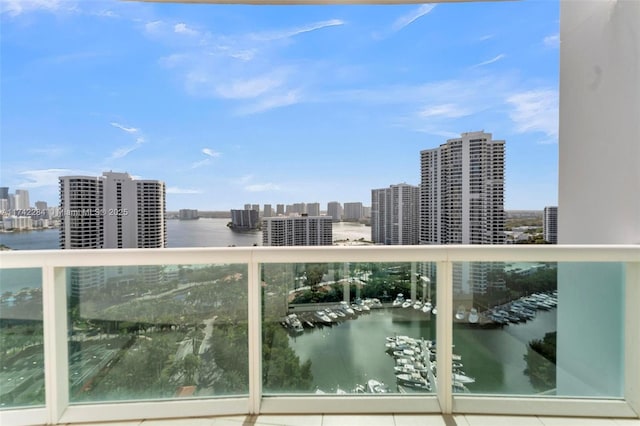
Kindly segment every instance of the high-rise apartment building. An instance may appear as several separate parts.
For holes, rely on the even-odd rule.
[[[339,202],[335,201],[334,201],[327,203],[327,216],[330,216],[334,222],[339,222],[342,218],[342,206]]]
[[[344,203],[343,214],[343,220],[348,221],[359,221],[363,216],[363,206],[361,202],[348,202]]]
[[[64,176],[59,178],[61,218],[60,233],[60,249],[97,248],[161,248],[166,246],[166,218],[165,183],[154,180],[134,180],[126,173],[105,172],[100,177],[84,176]]]
[[[164,248],[167,241],[165,187],[164,182],[153,180],[134,180],[126,173],[105,172],[102,176],[64,176],[59,178],[60,192],[60,249],[137,248]],[[131,277],[136,276],[148,283],[158,282],[161,278],[161,268],[154,266],[139,266],[141,267],[111,268],[97,267],[71,268],[68,277],[73,294],[77,296],[90,289],[104,286],[108,280],[120,279],[131,283]]]
[[[231,209],[231,222],[230,227],[232,230],[245,231],[253,230],[257,229],[259,222],[259,214],[257,210],[251,209],[247,209],[241,210],[237,209]]]
[[[503,244],[505,239],[504,230],[504,176],[505,142],[500,140],[492,140],[492,134],[481,132],[462,133],[461,138],[451,139],[438,148],[421,151],[421,235],[420,240],[422,244]]]
[[[505,140],[493,140],[491,134],[480,131],[476,132],[463,133],[460,138],[451,139],[437,148],[421,151],[421,209],[420,244],[501,244],[505,243],[504,224],[505,219],[504,206],[504,178]],[[458,293],[485,293],[490,286],[501,287],[505,284],[501,282],[490,283],[487,278],[491,266],[477,262],[454,269],[454,291]]]
[[[420,196],[419,187],[403,183],[385,188],[372,190],[371,209],[371,225],[372,241],[379,244],[392,245],[412,245],[419,244],[419,218]]]
[[[305,213],[309,216],[320,216],[320,204],[316,202],[314,203],[309,203],[306,205],[306,209]]]
[[[288,216],[265,218],[262,223],[263,241],[263,246],[307,246],[332,245],[332,221],[331,217],[325,216]]]
[[[283,204],[277,204],[276,207],[276,215],[279,216],[284,215],[285,213],[285,205]]]
[[[543,223],[543,237],[545,241],[551,244],[557,244],[558,240],[558,206],[548,206],[544,208]]]
[[[273,216],[273,212],[272,205],[270,204],[264,204],[263,211],[263,217],[269,217]]]

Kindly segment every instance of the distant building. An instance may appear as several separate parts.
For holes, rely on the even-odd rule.
[[[178,213],[178,218],[181,220],[194,220],[199,219],[199,214],[197,209],[180,209]]]
[[[343,214],[343,221],[358,221],[363,218],[363,206],[361,202],[350,202],[344,203]]]
[[[269,217],[273,216],[273,212],[272,205],[270,204],[264,204],[263,213],[263,217]]]
[[[164,248],[167,244],[166,221],[166,191],[164,182],[153,180],[136,180],[126,173],[105,172],[102,176],[63,176],[59,178],[60,192],[60,249],[136,248]],[[134,276],[138,276],[144,283],[158,283],[161,279],[161,268],[157,266],[133,266],[121,268],[90,267],[70,268],[68,278],[72,294],[79,295],[92,288],[103,286],[110,280],[119,280],[123,282],[135,282]]]
[[[505,244],[504,179],[505,141],[492,139],[492,134],[481,132],[462,133],[460,138],[450,139],[439,147],[421,151],[421,209],[420,244]],[[503,288],[504,282],[490,282],[488,278],[492,265],[480,262],[454,264],[453,279],[454,293],[486,293],[489,287]]]
[[[544,208],[543,223],[543,237],[545,241],[551,244],[558,244],[558,206],[548,206]]]
[[[259,215],[258,211],[251,209],[237,210],[231,209],[231,222],[229,226],[232,230],[241,231],[249,231],[257,229],[260,222],[259,219]]]
[[[127,173],[104,172],[102,176],[60,176],[60,204],[61,212],[60,249],[99,248],[159,248],[166,247],[165,183],[157,180],[135,180]]]
[[[371,211],[371,225],[372,241],[377,244],[394,245],[414,245],[419,244],[419,219],[420,196],[419,187],[406,184],[398,184],[385,188],[372,190]]]
[[[285,214],[285,205],[283,204],[277,204],[276,209],[276,216],[280,216]]]
[[[328,203],[327,208],[327,216],[329,216],[332,218],[333,222],[337,222],[341,221],[342,217],[342,206],[339,202],[335,201],[333,201]]]
[[[309,216],[320,216],[320,204],[318,203],[309,203],[306,205],[306,209],[305,213]]]
[[[331,217],[325,216],[284,216],[280,217],[265,218],[262,223],[263,241],[263,246],[309,246],[332,245],[333,241],[332,234],[332,221]]]

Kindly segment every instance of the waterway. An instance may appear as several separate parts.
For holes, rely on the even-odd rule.
[[[234,232],[227,227],[228,219],[202,218],[197,220],[167,220],[167,244],[169,248],[188,247],[226,247],[230,246],[245,247],[256,245],[262,246],[262,231],[244,232]],[[5,245],[15,250],[36,250],[59,249],[59,229],[47,229],[20,232],[0,233],[0,243]],[[349,239],[353,241],[362,238],[369,241],[371,237],[371,228],[357,223],[339,222],[333,224],[333,237],[334,241]]]
[[[409,308],[389,308],[375,310],[332,327],[325,327],[305,330],[304,334],[290,337],[290,344],[302,361],[311,360],[315,387],[329,393],[334,392],[338,389],[349,391],[371,379],[381,380],[390,387],[391,391],[396,392],[396,382],[393,370],[395,363],[393,358],[385,352],[385,336],[405,335],[438,341],[435,332],[435,316],[432,321],[427,315]],[[530,385],[529,377],[525,375],[526,363],[524,358],[530,340],[542,338],[546,332],[556,331],[556,309],[548,311],[539,311],[535,319],[524,323],[508,325],[503,328],[489,329],[470,328],[466,325],[455,325],[453,337],[454,344],[453,352],[461,356],[465,372],[476,379],[475,383],[467,385],[471,393],[519,395],[534,395],[539,392]]]

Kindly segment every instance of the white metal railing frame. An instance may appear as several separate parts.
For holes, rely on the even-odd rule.
[[[640,301],[640,245],[616,246],[449,246],[300,247],[202,248],[95,250],[72,250],[12,251],[0,253],[0,268],[41,268],[43,272],[43,299],[46,407],[0,410],[0,424],[37,424],[132,420],[139,419],[214,416],[218,415],[288,413],[293,414],[338,413],[471,413],[525,415],[547,415],[638,418],[640,411],[640,310],[636,309]],[[437,305],[442,312],[453,312],[452,275],[453,262],[620,262],[626,264],[625,372],[625,389],[623,399],[497,396],[465,396],[451,393],[451,378],[445,374],[439,375],[438,395],[318,397],[312,396],[263,396],[261,384],[261,318],[260,263],[384,262],[435,262],[437,266]],[[69,405],[68,387],[66,297],[65,273],[67,267],[150,265],[214,264],[233,263],[246,264],[248,269],[249,375],[249,395],[238,397],[178,400],[116,402],[75,405]],[[441,350],[452,345],[453,320],[451,315],[438,315],[436,322],[438,345],[437,361],[443,372],[451,369],[451,350]]]

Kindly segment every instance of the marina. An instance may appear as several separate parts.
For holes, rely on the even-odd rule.
[[[384,303],[363,313],[346,314],[345,308],[352,305],[334,303],[331,307],[309,305],[306,311],[296,306],[296,315],[303,327],[302,331],[289,330],[290,344],[302,362],[310,360],[314,379],[314,387],[318,393],[371,393],[370,380],[380,383],[384,392],[399,393],[436,393],[437,366],[435,359],[437,337],[435,333],[435,316],[412,306],[401,308],[402,304]],[[527,365],[524,359],[530,340],[542,338],[545,334],[556,330],[555,309],[540,307],[533,318],[519,317],[518,321],[503,324],[487,319],[492,311],[477,312],[478,319],[492,322],[493,327],[479,327],[474,321],[474,311],[466,312],[463,319],[455,319],[457,311],[452,313],[454,324],[453,370],[452,375],[453,391],[463,393],[533,395],[540,393],[531,384],[525,372]],[[496,311],[516,309],[523,302],[519,299],[499,307]],[[554,294],[537,297],[557,300]],[[337,317],[333,318],[328,315],[327,309]],[[344,313],[343,317],[337,315],[338,310]],[[285,329],[291,327],[283,321]]]

